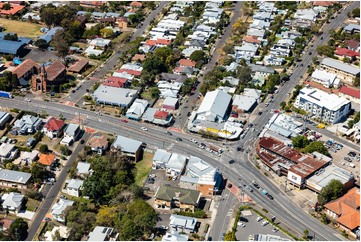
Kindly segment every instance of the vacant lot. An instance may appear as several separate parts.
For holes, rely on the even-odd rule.
[[[40,31],[41,25],[25,22],[13,20],[5,19],[1,18],[1,24],[6,30],[6,32],[10,32],[15,33],[19,36],[22,37],[26,37],[33,38],[38,36],[42,34]]]
[[[152,161],[154,154],[148,152],[144,152],[142,160],[136,163],[136,172],[135,181],[137,185],[142,186],[143,186],[144,183],[146,179],[147,178],[152,166]]]

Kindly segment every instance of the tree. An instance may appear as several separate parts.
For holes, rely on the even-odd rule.
[[[248,66],[238,66],[237,69],[237,77],[241,82],[242,83],[247,83],[252,80],[252,69]]]
[[[34,45],[38,47],[40,49],[47,49],[48,47],[48,42],[47,44],[46,40],[43,39],[39,39],[35,41]]]
[[[292,139],[292,145],[296,148],[305,148],[310,142],[306,137],[302,135],[299,135],[293,138]]]
[[[236,241],[236,238],[234,233],[230,231],[229,231],[225,234],[224,239],[224,241]]]
[[[5,35],[3,39],[5,40],[14,41],[18,41],[18,37],[17,34],[11,34],[9,33]]]
[[[113,36],[114,34],[113,30],[109,28],[104,28],[100,30],[100,34],[101,34],[103,38],[109,38]]]
[[[55,235],[52,235],[53,242],[54,241],[61,241],[62,238],[60,234],[59,230],[56,230],[54,234]]]
[[[225,44],[222,49],[226,54],[233,54],[234,52],[234,45],[230,44]]]
[[[332,179],[326,186],[322,188],[320,193],[317,198],[320,205],[322,206],[330,201],[334,200],[340,197],[344,194],[344,188],[342,182],[338,180],[334,179]]]
[[[160,57],[153,55],[144,60],[143,65],[143,72],[152,74],[154,75],[162,73],[167,71],[167,66],[166,68],[165,64]]]
[[[335,48],[331,46],[327,45],[322,45],[324,46],[318,46],[316,49],[317,53],[320,55],[321,55],[325,56],[330,57],[332,58],[334,55]]]
[[[204,51],[200,50],[198,50],[194,51],[190,56],[190,59],[197,62],[202,61],[204,61],[206,57],[206,55]]]
[[[96,216],[96,223],[101,226],[114,227],[114,223],[118,214],[116,206],[101,206]]]
[[[62,58],[65,58],[69,51],[69,44],[66,40],[65,38],[65,34],[64,30],[60,30],[56,32],[53,37],[52,44],[56,49],[57,51],[57,55]]]
[[[60,145],[60,150],[61,154],[65,156],[69,156],[71,153],[71,151],[67,146],[63,145],[61,147]]]
[[[360,86],[360,76],[356,76],[353,81],[353,86],[358,87]]]
[[[149,90],[151,94],[151,97],[154,98],[159,98],[160,92],[160,90],[156,87],[151,87]]]
[[[9,240],[17,241],[24,240],[25,240],[28,234],[27,229],[28,231],[28,225],[26,221],[22,218],[16,218],[12,224],[11,225],[8,232],[9,236]]]
[[[167,47],[162,47],[158,48],[153,52],[154,56],[158,57],[163,61],[161,62],[166,63],[168,57],[173,55],[172,54],[173,52],[171,48],[166,46]]]
[[[330,155],[327,148],[326,148],[322,142],[318,141],[314,141],[307,145],[304,150],[305,153],[311,153],[315,151],[319,152],[320,153],[325,155],[330,156]]]
[[[40,144],[39,151],[42,153],[47,153],[49,150],[47,145],[46,144],[42,144],[41,146]]]
[[[8,3],[4,3],[2,7],[3,10],[10,10],[11,9],[11,5]]]
[[[360,8],[358,7],[352,10],[352,15],[355,19],[356,18],[360,17]]]
[[[33,178],[34,182],[40,182],[48,177],[48,172],[46,170],[45,166],[42,165],[38,163],[33,164],[31,170],[32,180]]]
[[[306,228],[303,232],[303,237],[304,239],[308,239],[309,233],[309,232]]]

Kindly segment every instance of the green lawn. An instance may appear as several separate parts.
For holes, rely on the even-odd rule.
[[[36,207],[39,207],[40,203],[39,201],[29,198],[28,199],[28,200],[26,204],[26,209],[30,211],[35,212]]]
[[[143,186],[144,183],[151,169],[152,165],[152,161],[154,154],[148,152],[144,152],[142,160],[136,163],[136,168],[135,181],[138,186]]]
[[[6,32],[10,32],[15,33],[20,37],[26,37],[33,38],[38,36],[42,34],[40,31],[41,25],[31,23],[27,22],[17,21],[19,20],[13,20],[2,18],[0,22],[0,25],[4,27]]]

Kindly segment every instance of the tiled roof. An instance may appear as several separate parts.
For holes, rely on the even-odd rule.
[[[157,44],[156,40],[148,40],[144,43],[147,45],[151,46],[155,46]]]
[[[37,70],[40,66],[36,62],[30,59],[28,59],[24,61],[18,66],[12,70],[12,73],[17,75],[18,78],[20,78],[24,75],[30,70],[35,67]]]
[[[65,124],[66,123],[62,120],[59,120],[54,117],[52,117],[52,118],[48,120],[48,121],[45,125],[44,127],[49,131],[56,131],[61,129]]]
[[[54,62],[49,66],[45,68],[47,75],[47,79],[51,81],[55,80],[62,72],[66,70],[66,67],[58,60],[57,60]]]
[[[67,69],[69,70],[67,71],[79,73],[85,66],[89,64],[89,61],[86,59],[82,59],[78,61]]]
[[[140,2],[134,1],[132,2],[131,2],[130,6],[133,7],[142,7],[142,3]]]
[[[358,89],[354,89],[346,86],[342,86],[339,90],[339,92],[353,97],[360,99],[360,90]]]
[[[257,37],[253,36],[245,36],[243,39],[243,41],[250,43],[255,43],[259,44],[261,42]]]
[[[331,6],[336,3],[338,2],[336,1],[314,1],[313,4],[315,6],[320,6],[327,7]]]
[[[125,72],[128,74],[136,76],[140,76],[141,75],[141,71],[126,69],[121,69],[116,72],[120,73]]]
[[[168,45],[173,41],[170,39],[159,39],[158,37],[157,42],[159,44],[164,45]]]
[[[196,62],[188,59],[182,59],[179,61],[179,65],[181,66],[188,67],[186,66],[190,67],[194,67],[196,66]]]
[[[0,13],[4,15],[14,15],[20,11],[21,10],[25,8],[25,6],[24,5],[12,4],[10,2],[10,6],[11,6],[9,10],[6,10],[2,9],[4,4],[5,3],[0,3],[0,7],[1,11]]]
[[[41,154],[39,158],[39,163],[47,166],[51,165],[54,161],[54,159],[57,157],[53,154]]]
[[[260,139],[259,144],[262,147],[272,151],[277,154],[291,160],[296,163],[299,163],[299,159],[302,158],[302,154],[296,150],[289,147],[282,142],[275,139],[271,137],[264,137]]]
[[[360,56],[360,52],[358,52],[345,48],[336,48],[335,54],[338,55],[352,57]]]
[[[119,88],[123,87],[126,82],[128,81],[128,79],[114,76],[109,76],[111,77],[108,77],[106,82],[102,83],[104,84],[102,85],[114,87],[119,87]]]
[[[189,204],[194,205],[198,202],[200,193],[199,191],[192,190],[175,187],[163,186],[161,186],[157,191],[155,198],[161,200],[168,201],[172,201],[175,196],[176,198],[176,194],[179,193],[179,202],[185,204]]]
[[[354,39],[349,39],[351,40],[347,40],[345,41],[348,46],[349,47],[355,49],[357,49],[360,43],[360,42]]]
[[[159,119],[165,120],[168,116],[169,113],[165,111],[163,111],[157,110],[154,115],[154,118]]]
[[[135,54],[133,58],[132,57],[132,61],[138,61],[136,60],[144,61],[145,59],[145,55],[143,54]]]
[[[89,146],[93,148],[106,147],[108,146],[108,141],[106,136],[104,135],[96,135],[92,137],[88,143]]]

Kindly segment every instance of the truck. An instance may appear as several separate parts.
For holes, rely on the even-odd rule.
[[[11,93],[4,91],[0,91],[0,97],[9,98],[13,98]]]
[[[216,147],[212,145],[209,145],[209,149],[213,151],[218,153],[222,153],[224,151],[220,148]]]

